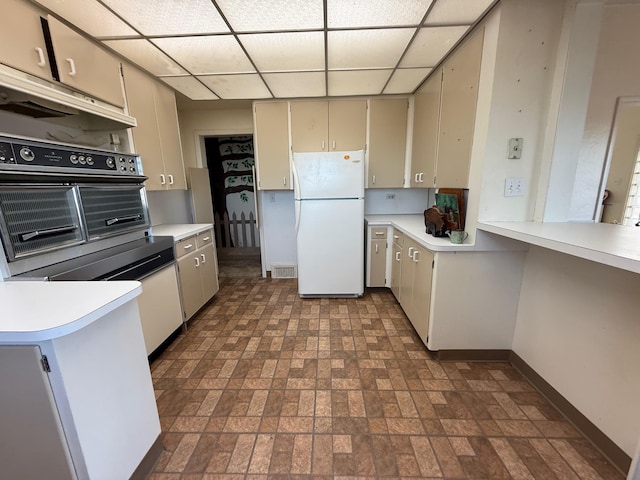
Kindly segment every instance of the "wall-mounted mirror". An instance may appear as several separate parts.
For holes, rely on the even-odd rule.
[[[607,151],[607,161],[601,189],[601,201],[599,217],[601,222],[631,225],[636,225],[640,220],[640,191],[638,191],[638,183],[640,176],[640,97],[620,97],[617,102],[613,125]]]

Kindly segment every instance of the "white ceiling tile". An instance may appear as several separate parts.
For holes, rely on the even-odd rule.
[[[328,32],[328,63],[329,69],[391,68],[395,67],[414,32],[413,28],[389,29],[334,31]]]
[[[474,23],[477,19],[495,0],[438,0],[426,20],[424,25],[470,24]]]
[[[253,0],[249,2],[243,2],[236,0],[217,0],[216,2],[232,27],[237,32],[257,32],[289,30],[322,29],[324,25],[323,0]]]
[[[422,28],[412,43],[407,52],[400,65],[402,67],[434,67],[464,34],[468,30],[468,26],[456,26],[454,27],[434,27]]]
[[[412,69],[399,69],[395,71],[384,90],[383,94],[397,94],[412,93],[422,81],[433,69],[431,68],[416,68]]]
[[[193,74],[240,73],[256,72],[254,68],[233,35],[217,35],[215,36],[157,38],[151,41]]]
[[[390,68],[383,70],[365,70],[343,71],[330,71],[328,74],[328,95],[333,96],[364,95],[373,95],[380,94],[390,74],[393,72]]]
[[[210,75],[197,77],[217,94],[222,99],[242,99],[273,98],[258,74],[239,74],[237,75]]]
[[[192,100],[206,100],[217,99],[219,98],[195,78],[191,76],[179,76],[175,77],[160,77],[160,79],[184,95]]]
[[[155,75],[178,75],[188,73],[162,52],[147,40],[141,39],[132,39],[128,40],[113,40],[105,41],[104,44],[116,51],[144,69]]]
[[[276,98],[315,97],[326,96],[325,76],[325,72],[293,72],[289,73],[269,73],[262,75]]]
[[[368,27],[379,26],[395,26],[420,25],[424,16],[433,0],[328,0],[327,5],[328,28],[337,28]]]
[[[139,36],[137,32],[101,4],[96,1],[83,1],[82,8],[78,8],[78,4],[76,0],[38,0],[39,3],[53,12],[92,36],[99,37]]]
[[[150,0],[101,0],[128,21],[132,25],[145,35],[201,34],[212,33],[223,33],[229,31],[228,27],[210,0]]]
[[[291,33],[248,34],[239,36],[239,40],[243,45],[260,71],[271,72],[302,70],[324,70],[324,34],[320,32],[296,32]]]

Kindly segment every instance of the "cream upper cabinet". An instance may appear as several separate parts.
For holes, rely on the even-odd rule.
[[[391,99],[370,99],[369,104],[369,139],[368,152],[369,156],[367,188],[401,188],[404,183],[404,171],[406,146],[408,102],[407,98],[393,98]]]
[[[288,102],[266,102],[254,104],[254,140],[256,148],[256,161],[258,181],[257,185],[260,190],[286,190],[291,188],[289,154],[289,138],[288,117],[289,113]]]
[[[6,65],[48,80],[53,80],[51,69],[48,57],[41,23],[40,10],[30,3],[19,0],[3,0],[2,5],[3,14],[7,20],[0,30],[0,62]]]
[[[359,150],[364,150],[366,141],[366,100],[334,100],[330,101],[297,101],[291,102],[291,136],[293,152],[309,152]]]
[[[415,96],[413,132],[410,187],[433,187],[437,150],[437,145],[439,134],[440,105],[442,82],[442,70],[440,69],[431,74],[420,91]]]
[[[125,105],[120,74],[120,61],[114,56],[100,48],[53,17],[48,14],[47,18],[54,52],[61,82],[75,89],[96,97],[121,108]]]
[[[443,77],[440,122],[440,135],[438,145],[438,159],[436,173],[436,186],[441,187],[468,188],[470,159],[475,123],[477,98],[483,43],[483,30],[464,43],[445,63]]]
[[[148,177],[146,184],[148,190],[186,189],[186,183],[183,164],[175,97],[172,91],[134,67],[124,64],[123,68],[129,113],[136,118],[138,125],[132,129],[132,134],[135,152],[141,156],[144,174]]]

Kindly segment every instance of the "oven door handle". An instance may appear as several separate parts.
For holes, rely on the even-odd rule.
[[[106,226],[110,226],[122,223],[134,221],[142,219],[142,215],[140,214],[135,214],[137,215],[133,215],[122,217],[116,217],[109,219],[108,218],[105,222]]]
[[[105,278],[102,280],[106,281],[110,281],[137,268],[154,261],[161,257],[161,255],[157,255],[152,258],[139,263],[135,264],[129,268],[128,268],[113,275]]]
[[[25,233],[19,235],[21,241],[24,242],[45,237],[60,235],[65,233],[69,233],[75,231],[78,227],[77,225],[74,224],[70,225],[40,230],[36,230],[31,232]]]

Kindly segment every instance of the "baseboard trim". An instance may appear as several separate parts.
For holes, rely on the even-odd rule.
[[[632,459],[605,434],[585,416],[578,410],[563,396],[519,356],[514,352],[510,350],[509,361],[542,395],[546,397],[555,408],[571,423],[615,466],[624,474],[629,470]]]
[[[131,476],[129,480],[142,480],[147,479],[164,449],[159,435],[141,461],[136,469]]]
[[[509,361],[510,358],[511,350],[440,350],[435,352],[437,359],[441,361]]]

